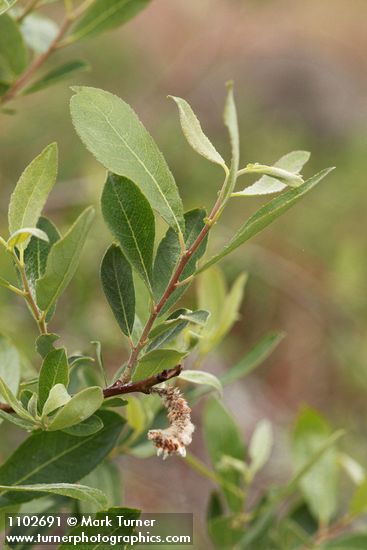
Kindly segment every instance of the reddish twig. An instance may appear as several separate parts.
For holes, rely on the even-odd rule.
[[[149,394],[152,387],[175,377],[179,376],[182,370],[182,365],[178,365],[172,368],[162,371],[162,372],[145,379],[132,383],[124,384],[119,380],[110,386],[104,389],[103,392],[104,398],[137,392],[140,393]],[[6,404],[0,403],[0,410],[10,414],[15,412],[12,407]]]
[[[137,362],[140,351],[146,345],[149,333],[157,317],[171,295],[180,284],[179,279],[187,264],[190,259],[197,250],[207,235],[214,223],[222,205],[224,184],[217,200],[202,230],[190,248],[184,252],[171,278],[165,291],[157,305],[153,309],[139,340],[136,345],[132,347],[129,360],[125,370],[121,378],[121,382],[125,384],[129,382],[134,368]]]
[[[103,392],[105,398],[118,395],[132,393],[136,392],[141,393],[149,394],[152,388],[156,385],[169,380],[180,375],[182,369],[182,365],[178,365],[171,369],[165,370],[160,373],[143,380],[132,383],[124,384],[119,380],[112,385],[104,389]]]

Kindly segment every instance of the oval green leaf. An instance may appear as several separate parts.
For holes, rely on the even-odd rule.
[[[75,89],[76,93],[71,100],[71,114],[76,131],[88,149],[107,169],[116,174],[129,178],[139,186],[152,206],[175,231],[183,233],[184,229],[183,208],[174,179],[163,156],[152,138],[129,105],[113,94],[96,88],[81,87]]]
[[[52,431],[63,430],[84,421],[95,413],[99,409],[103,402],[103,392],[101,388],[97,386],[84,389],[72,397],[71,400],[67,402],[63,408],[58,411],[48,425],[48,431]]]
[[[106,223],[119,243],[124,254],[131,264],[139,273],[149,287],[152,276],[153,253],[155,234],[155,224],[153,211],[144,195],[134,183],[125,177],[109,174],[103,192],[101,202],[103,215]]]
[[[113,244],[108,249],[103,259],[101,266],[101,279],[104,292],[116,319],[122,331],[129,337],[133,329],[135,316],[135,296],[132,272],[131,266],[130,266],[119,246]]]
[[[64,236],[54,244],[48,256],[45,273],[43,277],[37,281],[36,286],[37,302],[39,306],[43,311],[48,312],[57,299],[70,282],[77,268],[81,253],[89,230],[94,216],[94,209],[89,206],[80,216]]]
[[[53,143],[42,151],[42,153],[33,160],[24,171],[21,176],[11,197],[8,211],[9,233],[12,234],[25,227],[36,227],[43,208],[46,202],[48,195],[52,188],[56,180],[57,173],[58,153],[57,144]]]
[[[178,97],[170,96],[169,97],[174,100],[178,107],[179,111],[181,126],[184,134],[188,142],[197,153],[212,162],[218,164],[223,167],[225,167],[225,162],[224,160],[204,133],[197,117],[188,102]]]

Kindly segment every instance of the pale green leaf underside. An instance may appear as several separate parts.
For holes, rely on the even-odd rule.
[[[44,149],[41,154],[32,161],[24,171],[21,176],[11,197],[8,214],[9,228],[9,233],[13,235],[18,229],[36,227],[39,218],[48,196],[56,180],[57,170],[57,145],[54,143]]]
[[[181,126],[184,134],[188,142],[195,151],[212,162],[225,167],[225,161],[215,148],[203,131],[199,121],[188,102],[178,97],[168,96],[175,101],[178,107],[179,111]]]
[[[48,426],[48,431],[55,431],[64,429],[84,421],[97,411],[103,403],[103,393],[101,388],[97,386],[84,389],[75,395],[65,404],[63,408],[59,410],[51,421]]]
[[[284,190],[287,186],[287,184],[280,181],[279,180],[269,176],[263,176],[257,181],[243,190],[244,191],[237,192],[233,195],[240,196],[252,196],[276,193]],[[299,174],[303,167],[308,161],[310,157],[310,153],[306,151],[293,151],[293,152],[286,154],[273,164],[277,168],[283,169],[294,174]]]
[[[174,179],[163,156],[152,138],[129,105],[115,95],[99,89],[86,87],[79,87],[71,100],[71,114],[76,131],[86,146],[105,167],[114,173],[129,178],[139,186],[152,206],[174,230],[183,233],[184,228],[183,207]]]
[[[51,389],[48,396],[43,408],[43,416],[46,416],[51,413],[58,408],[64,405],[70,401],[71,397],[63,384],[57,383]]]
[[[35,52],[41,54],[46,52],[57,35],[59,30],[57,25],[51,18],[35,13],[31,13],[21,21],[21,28],[22,34],[27,45]]]
[[[20,418],[32,422],[33,420],[32,416],[25,410],[22,404],[16,397],[2,378],[0,378],[0,398],[2,398],[2,401],[10,405]]]
[[[249,446],[250,469],[253,474],[257,473],[267,462],[269,460],[273,444],[273,433],[271,423],[265,419],[258,423],[252,436]]]
[[[210,386],[214,388],[222,395],[223,389],[222,385],[220,381],[216,376],[211,373],[203,371],[195,370],[184,370],[180,375],[180,379],[196,384],[205,385]]]
[[[28,241],[31,236],[49,243],[48,235],[43,231],[37,228],[23,228],[14,232],[9,238],[7,244],[8,248],[12,250],[16,246],[20,247],[22,244],[24,248],[26,242]]]
[[[240,143],[238,121],[237,112],[233,90],[233,83],[229,82],[227,86],[228,91],[225,105],[223,118],[229,134],[231,145],[231,164],[230,169],[225,187],[224,194],[225,202],[228,200],[236,184],[237,178],[237,173],[239,168],[240,156]]]
[[[48,256],[45,274],[36,284],[37,302],[40,308],[44,311],[48,311],[69,283],[75,273],[83,246],[94,216],[94,209],[90,207],[83,212],[65,235],[55,243]]]

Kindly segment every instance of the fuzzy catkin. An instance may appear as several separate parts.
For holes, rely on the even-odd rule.
[[[152,393],[158,394],[161,398],[168,412],[169,427],[165,429],[150,430],[148,433],[148,439],[152,441],[157,448],[157,452],[158,456],[163,455],[163,459],[172,454],[177,454],[183,457],[186,455],[186,448],[191,442],[193,433],[195,428],[191,421],[191,410],[187,402],[177,387],[170,386],[166,388],[153,388]]]

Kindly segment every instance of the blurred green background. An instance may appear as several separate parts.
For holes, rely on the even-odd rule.
[[[92,70],[69,83],[97,86],[118,94],[134,107],[161,147],[175,175],[186,208],[213,204],[222,176],[221,171],[195,155],[182,137],[175,105],[165,98],[169,93],[189,100],[216,147],[228,157],[228,141],[221,117],[227,79],[233,79],[240,119],[242,164],[249,162],[271,163],[290,150],[305,149],[312,152],[312,160],[303,173],[306,177],[331,164],[337,168],[314,192],[262,234],[222,264],[230,282],[244,269],[250,274],[241,316],[230,336],[204,367],[215,372],[239,359],[257,339],[271,329],[285,330],[287,336],[271,358],[249,379],[229,389],[224,398],[247,435],[259,418],[268,417],[276,423],[276,455],[265,475],[278,480],[287,473],[288,461],[285,435],[299,406],[306,402],[322,410],[336,426],[349,429],[343,444],[363,463],[366,451],[367,374],[366,217],[367,191],[365,171],[367,164],[367,4],[365,0],[166,0],[153,0],[149,7],[122,29],[79,44],[57,54],[60,60],[84,57],[91,62]],[[126,355],[126,347],[102,293],[98,276],[101,257],[111,238],[103,224],[98,204],[106,173],[83,147],[72,127],[68,107],[71,91],[64,83],[13,104],[17,114],[1,117],[0,182],[1,233],[6,235],[6,213],[9,196],[24,166],[50,142],[57,141],[60,147],[60,168],[58,182],[45,212],[64,230],[85,204],[97,205],[98,215],[76,277],[59,305],[59,312],[50,328],[61,335],[69,350],[91,351],[90,340],[102,340],[106,363],[112,368],[119,365]],[[209,487],[175,457],[164,464],[165,481],[176,490],[161,494],[162,464],[154,457],[147,462],[121,457],[121,468],[129,472],[125,477],[126,503],[150,510],[203,511]],[[13,337],[30,363],[35,360],[32,348],[36,330],[22,302],[1,289],[0,331]],[[263,202],[265,198],[240,198],[233,201],[209,244],[213,251]],[[203,454],[199,425],[192,449]],[[1,251],[2,276],[12,273]],[[148,487],[144,474],[149,467],[151,482]],[[199,410],[194,411],[195,420],[199,421]]]

